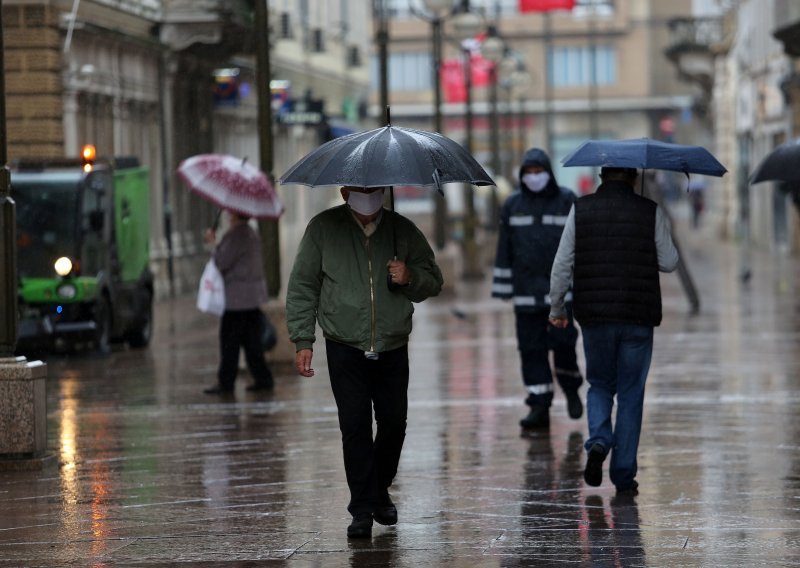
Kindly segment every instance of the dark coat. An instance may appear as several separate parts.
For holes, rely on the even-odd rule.
[[[576,198],[573,192],[558,185],[552,170],[551,163],[545,152],[535,148],[527,151],[519,172],[519,189],[508,198],[501,211],[492,290],[492,297],[512,299],[515,309],[521,311],[549,311],[549,293],[550,273],[566,219]],[[541,192],[534,192],[527,188],[521,179],[524,168],[531,165],[541,165],[550,175],[549,183]]]

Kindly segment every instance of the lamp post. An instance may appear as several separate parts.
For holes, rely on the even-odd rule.
[[[257,111],[260,167],[270,181],[274,183],[273,171],[274,163],[270,82],[271,68],[270,60],[269,13],[265,2],[255,1],[254,26],[256,41],[256,76],[258,96],[258,106]],[[277,297],[281,286],[280,237],[278,221],[263,221],[259,223],[259,230],[263,243],[263,260],[268,290],[273,297]]]
[[[431,36],[433,60],[432,68],[434,91],[434,132],[443,133],[442,120],[442,99],[441,76],[443,37],[442,32],[443,14],[453,9],[453,0],[423,0],[427,13],[423,14],[415,10],[410,2],[411,9],[419,17],[431,22]],[[447,238],[446,224],[447,220],[447,208],[445,198],[437,192],[431,192],[431,198],[434,204],[434,240],[437,250],[442,250],[446,246]]]
[[[0,236],[2,240],[0,271],[0,359],[13,356],[17,340],[17,293],[16,254],[16,219],[15,204],[10,195],[10,173],[7,163],[6,113],[5,96],[5,73],[3,61],[3,53],[2,17],[0,14]]]
[[[481,45],[481,55],[492,63],[489,85],[490,121],[490,132],[491,166],[494,176],[499,176],[501,168],[500,157],[498,99],[498,84],[500,76],[498,68],[505,54],[506,48],[505,44],[499,36],[495,26],[489,26],[488,36]],[[497,230],[499,219],[499,206],[496,186],[492,186],[491,191],[489,222],[490,231]]]
[[[465,44],[465,40],[473,38],[484,24],[481,17],[470,11],[469,0],[462,0],[458,14],[453,21],[454,32],[457,38],[461,43],[461,48],[464,55],[464,68],[466,99],[465,104],[466,148],[469,153],[473,154],[472,95],[471,47]],[[463,184],[464,207],[463,232],[463,266],[462,279],[479,279],[483,277],[476,238],[477,218],[474,201],[473,188],[471,184]]]
[[[389,102],[388,65],[389,21],[386,6],[386,0],[374,0],[373,5],[373,15],[376,19],[378,24],[376,28],[375,39],[378,48],[380,97],[380,107],[378,115],[379,125],[383,126],[386,122],[385,118]]]

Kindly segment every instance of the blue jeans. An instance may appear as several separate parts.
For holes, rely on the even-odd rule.
[[[587,393],[587,411],[589,436],[585,444],[587,451],[595,444],[599,444],[612,453],[609,469],[610,479],[618,489],[627,489],[632,485],[637,472],[637,453],[641,428],[645,385],[651,361],[653,341],[653,328],[648,326],[612,323],[582,325],[583,340],[586,363],[586,379],[590,386]],[[615,424],[612,430],[612,413],[615,395],[618,405]]]

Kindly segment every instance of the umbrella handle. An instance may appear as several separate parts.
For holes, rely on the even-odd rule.
[[[398,260],[397,247],[396,237],[393,217],[391,221],[392,229],[393,251],[394,253],[393,260]],[[390,291],[393,291],[401,286],[393,282],[391,274],[387,272],[387,286]],[[390,186],[390,200],[392,215],[394,214],[394,201],[393,186]]]
[[[223,210],[220,208],[215,216],[213,223],[211,228],[216,232],[219,226],[219,224],[221,216]]]

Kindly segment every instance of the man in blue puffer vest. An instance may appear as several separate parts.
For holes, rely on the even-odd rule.
[[[549,350],[554,352],[555,374],[566,396],[568,412],[571,418],[576,419],[582,417],[583,407],[578,391],[583,379],[578,368],[575,347],[578,335],[570,316],[568,326],[562,330],[548,325],[550,306],[550,273],[567,216],[576,198],[573,192],[557,184],[548,155],[542,149],[532,148],[526,152],[519,173],[519,189],[509,197],[502,208],[492,290],[492,297],[512,300],[515,312],[517,340],[521,358],[522,376],[527,392],[526,404],[531,408],[528,415],[519,422],[524,429],[549,428],[549,410],[554,395],[553,376],[549,361]]]

